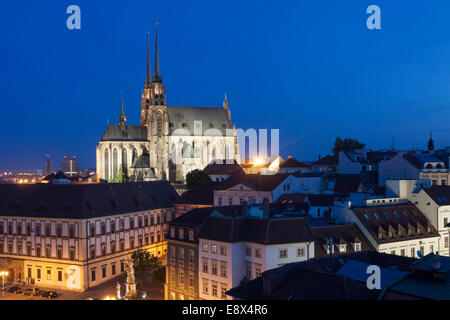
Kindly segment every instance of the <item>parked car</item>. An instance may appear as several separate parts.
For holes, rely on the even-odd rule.
[[[48,299],[56,298],[58,296],[56,292],[54,291],[41,291],[40,294],[41,297],[50,298]]]
[[[13,286],[11,287],[7,287],[5,290],[5,292],[9,293],[13,293],[20,294],[22,292],[22,288],[21,288],[17,286]]]
[[[22,291],[23,295],[33,296],[37,296],[39,293],[39,289],[37,288],[27,288],[29,289],[25,289]]]

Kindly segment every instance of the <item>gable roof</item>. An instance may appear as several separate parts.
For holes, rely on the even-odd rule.
[[[239,165],[235,159],[233,164],[227,164],[225,160],[223,160],[223,163],[218,163],[214,161],[206,166],[203,170],[203,171],[209,175],[218,175],[231,174],[237,172],[244,172],[240,165]]]
[[[450,205],[450,186],[432,186],[428,188],[424,188],[423,191],[429,195],[439,206],[445,206]]]
[[[339,161],[338,160],[338,156],[334,155],[328,155],[312,163],[312,165],[337,165]]]
[[[201,205],[213,205],[214,201],[214,190],[219,186],[219,182],[208,181],[185,192],[179,197],[175,204],[180,204]]]
[[[105,131],[100,140],[101,141],[147,141],[147,128],[144,126],[125,125],[124,127],[117,125],[108,125]]]
[[[202,127],[201,134],[204,135],[205,131],[209,129],[218,129],[224,137],[226,134],[226,129],[234,129],[230,121],[229,121],[227,112],[224,108],[216,107],[201,107],[179,106],[167,106],[167,109],[169,121],[169,134],[172,134],[175,129],[184,129],[188,131],[190,135],[194,136],[194,121],[202,121]]]
[[[415,239],[419,239],[431,237],[439,237],[439,233],[419,210],[413,204],[405,204],[401,205],[358,207],[352,209],[355,214],[364,226],[378,243],[385,243]],[[383,239],[379,239],[379,232],[383,235]],[[421,233],[417,233],[417,229],[421,229]],[[408,234],[409,228],[413,234]],[[392,237],[389,237],[389,232],[392,232]],[[400,230],[401,235],[398,234]]]
[[[287,193],[283,194],[276,200],[276,203],[302,203],[306,202],[308,195],[306,194],[285,194]]]
[[[173,207],[173,203],[179,196],[167,180],[150,182],[127,183],[62,185],[46,184],[20,185],[8,184],[0,185],[0,216],[14,216],[38,218],[56,218],[83,219],[148,210]]]
[[[272,191],[281,184],[284,180],[288,178],[290,174],[282,174],[280,173],[272,175],[248,174],[237,172],[221,183],[216,190],[226,190],[230,188],[239,184],[243,184],[249,187],[258,191]]]
[[[305,168],[309,167],[306,163],[302,162],[299,161],[293,158],[288,158],[280,163],[279,166],[281,168]]]
[[[295,218],[264,219],[252,217],[245,217],[241,216],[232,218],[228,217],[216,217],[210,216],[206,221],[200,233],[199,238],[207,239],[225,242],[251,242],[263,244],[278,244],[285,243],[308,242],[313,241],[313,236],[306,219],[302,217]]]
[[[368,240],[356,225],[353,224],[349,225],[338,225],[315,227],[311,227],[315,241],[315,257],[318,258],[328,256],[326,248],[327,242],[327,238],[332,237],[334,245],[345,244],[346,248],[344,252],[340,252],[339,247],[334,247],[334,255],[341,254],[346,254],[355,252],[353,244],[359,242],[361,245],[360,251],[375,251],[375,250]]]

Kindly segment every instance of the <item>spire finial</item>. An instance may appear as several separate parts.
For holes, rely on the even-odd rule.
[[[156,26],[155,39],[155,77],[159,77],[159,60],[158,43],[158,31],[157,26],[158,28],[158,21],[156,21]]]
[[[126,124],[126,117],[124,113],[124,109],[123,94],[123,89],[121,92],[121,112],[119,117],[119,121],[118,121],[120,126],[125,126]]]
[[[428,142],[428,151],[433,151],[434,149],[434,142],[432,138],[432,132],[430,129],[430,138]]]
[[[150,41],[149,36],[150,32],[148,30],[147,32],[147,46],[148,44],[147,53],[147,76],[146,83],[149,84],[151,83],[151,79],[150,62]]]

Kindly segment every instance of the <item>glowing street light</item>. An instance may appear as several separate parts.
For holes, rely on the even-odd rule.
[[[6,271],[1,271],[0,274],[2,277],[2,296],[4,295],[4,291],[5,287],[4,284],[5,276],[8,276],[8,272]]]
[[[113,296],[106,296],[106,297],[101,300],[115,300],[117,299]]]

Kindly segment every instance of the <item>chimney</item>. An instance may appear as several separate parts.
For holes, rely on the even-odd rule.
[[[264,215],[263,213],[264,218],[266,218],[270,217],[270,211],[269,200],[266,198],[264,198],[263,201],[263,211]]]
[[[440,256],[436,255],[433,262],[433,268],[436,272],[437,271],[441,268],[441,264],[439,258],[439,257]]]
[[[243,216],[246,217],[249,215],[248,208],[248,203],[249,202],[245,201],[243,203],[242,213],[243,211]]]

